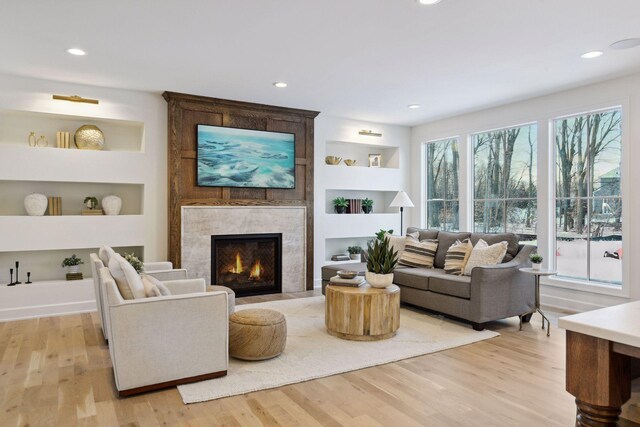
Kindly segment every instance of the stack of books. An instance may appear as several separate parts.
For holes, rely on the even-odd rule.
[[[333,255],[331,258],[332,261],[346,261],[350,260],[350,257],[348,255],[342,254],[336,254],[338,255]]]
[[[103,215],[103,213],[102,209],[84,209],[81,211],[81,215]]]
[[[82,280],[83,278],[83,274],[80,272],[76,273],[67,273],[66,275],[66,279],[67,281],[78,280]]]
[[[58,216],[62,215],[62,207],[61,203],[62,201],[61,197],[48,197],[48,214],[51,216]]]
[[[362,213],[362,199],[348,199],[349,201],[349,207],[347,213],[354,214],[358,214]]]
[[[59,148],[70,148],[70,132],[58,131],[56,135],[56,147]]]
[[[352,279],[344,279],[337,275],[330,278],[329,284],[334,285],[340,286],[357,287],[363,286],[366,282],[365,277],[359,275]]]

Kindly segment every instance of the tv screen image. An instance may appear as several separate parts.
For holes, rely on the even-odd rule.
[[[294,189],[295,187],[295,135],[290,133],[250,130],[207,125],[197,125],[197,186]]]

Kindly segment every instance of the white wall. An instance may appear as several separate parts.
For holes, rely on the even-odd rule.
[[[633,279],[631,268],[640,258],[640,251],[631,244],[640,238],[640,227],[635,219],[640,213],[640,193],[630,183],[640,182],[640,168],[633,167],[633,159],[640,158],[640,120],[635,119],[640,115],[640,74],[603,82],[511,104],[433,122],[411,128],[411,168],[414,185],[411,192],[413,200],[423,200],[424,190],[419,178],[422,165],[422,143],[458,135],[461,145],[461,181],[470,183],[468,164],[472,161],[468,135],[475,132],[533,122],[538,123],[538,179],[539,229],[544,230],[554,226],[548,200],[553,196],[553,183],[549,181],[554,171],[549,146],[552,142],[548,131],[550,118],[619,105],[623,108],[623,174],[624,225],[624,256],[623,291],[609,291],[605,289],[596,289],[592,292],[584,292],[585,287],[558,283],[542,286],[542,304],[581,311],[640,299],[640,283]],[[539,249],[548,261],[552,245],[546,234],[540,233]],[[472,196],[467,190],[461,194],[461,216],[468,220],[471,216],[464,206],[468,206]],[[414,209],[412,223],[421,224],[425,215],[422,209]]]

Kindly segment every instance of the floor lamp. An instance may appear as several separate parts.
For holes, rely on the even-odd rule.
[[[391,202],[390,207],[400,207],[401,223],[401,235],[403,235],[403,207],[414,207],[414,205],[409,197],[405,191],[399,191]]]

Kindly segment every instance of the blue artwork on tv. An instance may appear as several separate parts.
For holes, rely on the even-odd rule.
[[[197,186],[295,189],[295,135],[290,133],[251,130],[205,125],[197,125]]]

